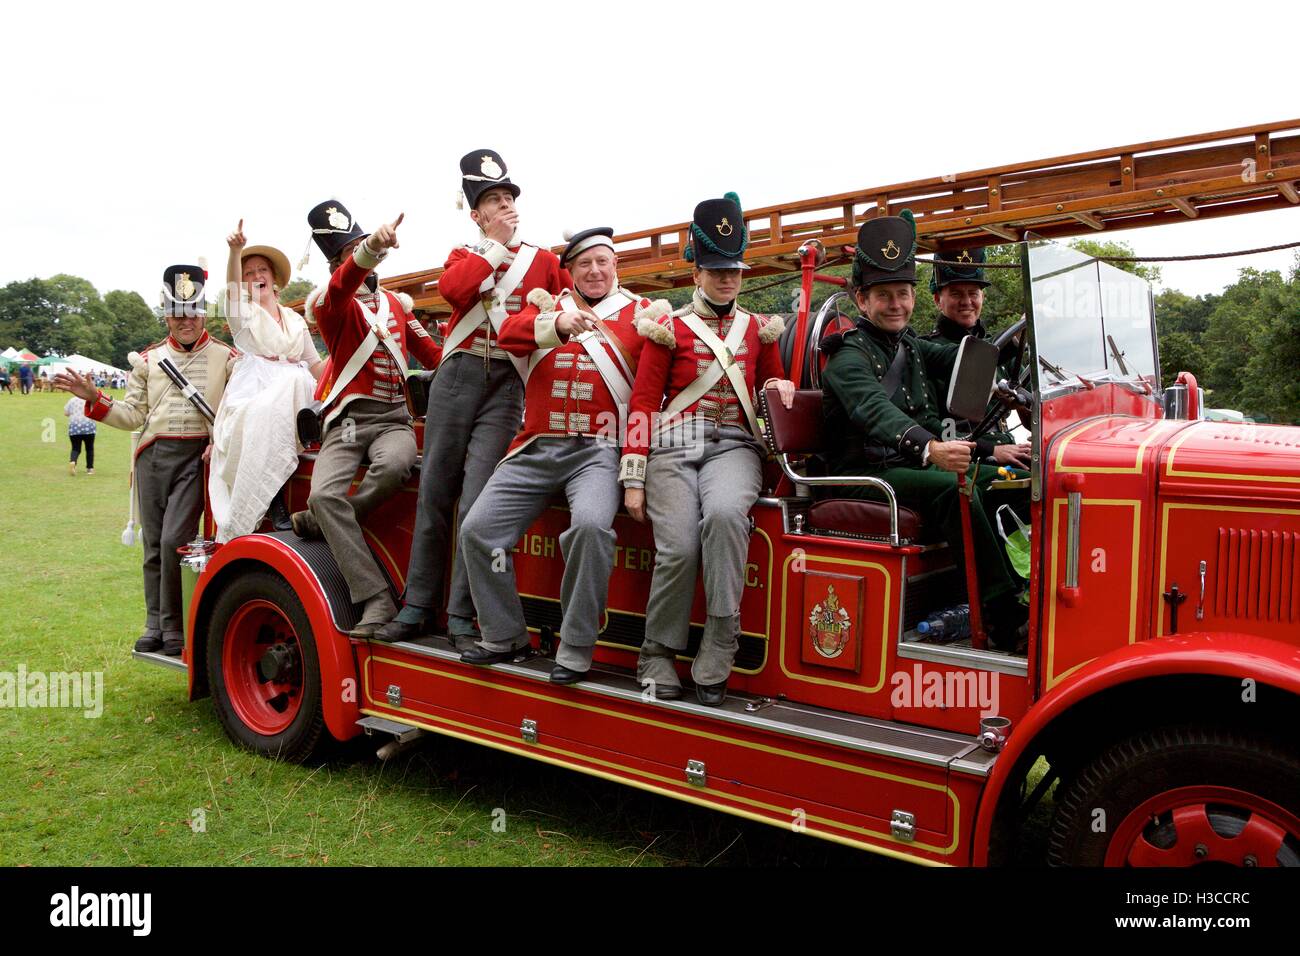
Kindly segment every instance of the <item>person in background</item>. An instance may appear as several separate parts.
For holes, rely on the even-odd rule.
[[[96,423],[85,415],[85,401],[74,395],[67,400],[64,409],[64,414],[68,419],[68,432],[71,445],[70,459],[68,465],[68,472],[70,476],[74,475],[83,444],[86,452],[86,475],[94,475],[94,446],[96,434]]]
[[[31,366],[26,364],[20,365],[18,374],[21,394],[26,395],[31,392],[33,384],[33,372]]]

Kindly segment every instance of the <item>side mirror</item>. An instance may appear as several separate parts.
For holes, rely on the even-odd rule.
[[[999,348],[991,343],[973,336],[966,336],[959,345],[956,362],[947,397],[947,407],[952,414],[961,418],[976,422],[984,420],[996,378]]]

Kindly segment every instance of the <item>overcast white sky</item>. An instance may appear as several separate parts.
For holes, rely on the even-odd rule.
[[[1237,4],[1205,17],[1191,4],[912,3],[887,6],[864,2],[605,2],[433,4],[368,2],[74,3],[48,1],[6,5],[0,51],[4,146],[0,151],[0,283],[63,272],[87,277],[101,290],[136,289],[153,305],[164,266],[207,256],[215,275],[223,268],[226,232],[243,216],[250,242],[279,245],[296,263],[307,240],[305,212],[320,199],[341,198],[367,230],[404,210],[401,244],[383,270],[390,275],[440,265],[450,247],[476,235],[466,213],[454,209],[460,155],[485,145],[500,150],[523,191],[519,206],[524,237],[541,244],[559,243],[562,230],[605,223],[625,232],[688,219],[695,201],[735,189],[747,208],[988,166],[1294,117],[1298,112],[1294,4]],[[1175,254],[1243,248],[1300,239],[1300,209],[1120,233],[1141,254]],[[1194,294],[1220,290],[1242,265],[1286,269],[1292,253],[1164,268],[1165,284]],[[315,251],[306,277],[323,282],[326,264]],[[945,108],[942,94],[963,96],[960,108]]]

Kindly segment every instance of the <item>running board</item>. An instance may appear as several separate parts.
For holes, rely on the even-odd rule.
[[[367,716],[356,721],[357,726],[361,727],[366,735],[383,734],[391,735],[397,743],[402,744],[412,741],[424,735],[425,731],[420,728],[384,718],[372,716]]]
[[[997,756],[981,748],[974,736],[906,725],[788,701],[731,692],[721,707],[706,707],[689,699],[659,700],[640,687],[631,671],[599,664],[589,672],[589,678],[563,688],[555,687],[555,693],[577,692],[643,704],[647,706],[841,748],[984,777],[990,773]],[[460,655],[444,639],[422,638],[414,642],[370,642],[371,651],[394,650],[461,666]],[[534,652],[521,652],[514,661],[481,668],[485,672],[498,671],[547,685],[554,661]]]
[[[180,656],[168,656],[158,652],[143,652],[132,650],[131,654],[134,659],[146,662],[183,673],[188,673],[188,667]]]

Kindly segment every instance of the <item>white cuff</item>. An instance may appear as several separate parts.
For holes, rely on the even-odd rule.
[[[387,255],[386,251],[377,253],[371,249],[369,242],[369,236],[354,249],[353,258],[357,265],[368,271],[373,270]]]
[[[541,349],[562,347],[565,343],[560,337],[556,327],[558,313],[552,312],[540,312],[534,321],[534,334],[537,348]]]
[[[927,441],[922,450],[921,461],[922,468],[928,466],[928,460],[930,456],[929,441]]]
[[[494,271],[503,263],[508,253],[508,249],[505,245],[485,237],[474,249],[475,253],[479,255],[489,263]]]
[[[647,456],[639,454],[624,454],[621,459],[618,480],[629,487],[643,487],[646,471]]]

